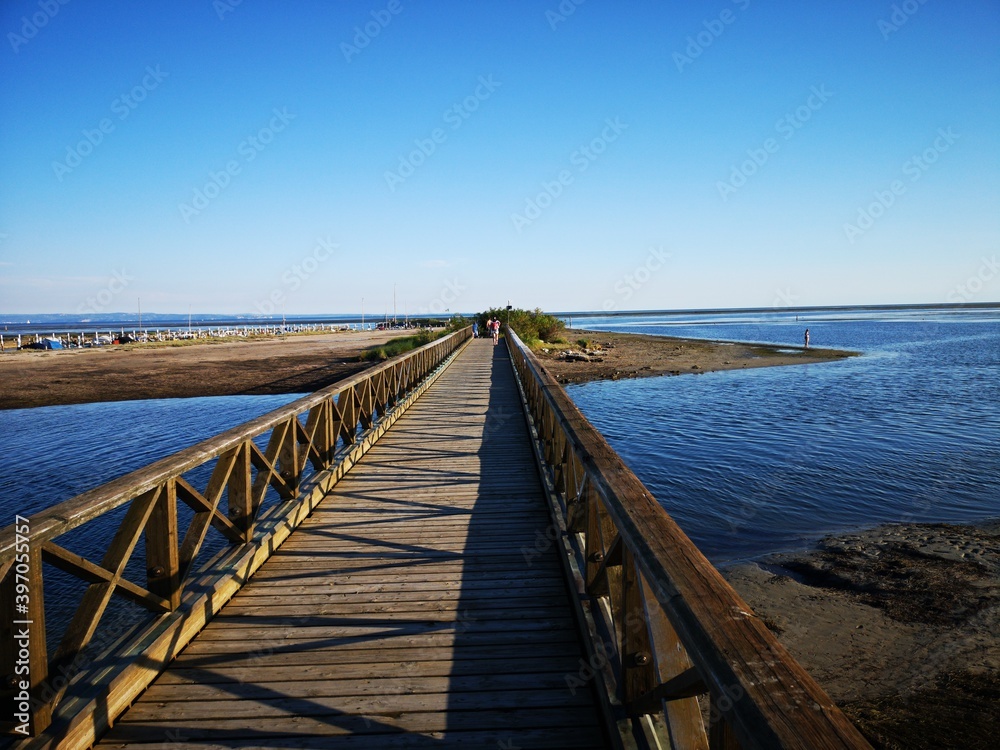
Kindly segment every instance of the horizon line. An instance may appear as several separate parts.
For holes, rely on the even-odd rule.
[[[972,302],[861,304],[751,307],[673,308],[623,310],[580,310],[542,311],[557,317],[615,317],[665,314],[763,313],[858,310],[985,309],[1000,308],[1000,301],[987,302]],[[375,320],[384,319],[385,315],[369,315],[358,312],[350,313],[309,313],[287,314],[282,316],[247,313],[169,313],[147,312],[143,317],[180,319],[210,317],[225,320],[271,321],[285,319],[316,320],[353,317]],[[67,312],[0,313],[0,323],[23,323],[28,321],[6,320],[8,316],[16,318],[45,317],[74,318],[90,322],[92,316]],[[477,315],[483,311],[443,312],[437,313],[406,314],[391,316],[396,320],[401,318],[422,319],[444,319],[460,316],[464,317]],[[138,318],[136,312],[117,311],[97,314],[108,316]],[[92,323],[102,322],[99,317],[92,317]]]

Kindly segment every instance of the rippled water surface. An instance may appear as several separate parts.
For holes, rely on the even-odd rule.
[[[0,441],[5,459],[0,464],[0,528],[14,522],[15,514],[29,516],[288,403],[299,395],[213,397],[116,402],[0,411]],[[83,593],[83,582],[46,564],[44,576],[48,646],[51,654]],[[100,561],[123,516],[124,506],[58,538],[59,544],[91,560]],[[102,622],[97,643],[108,644],[145,616],[138,606],[115,598]],[[124,572],[127,579],[144,584],[144,544],[141,538]],[[207,482],[209,468],[191,471],[185,476],[201,489]],[[209,534],[199,560],[221,547],[221,536]],[[185,529],[192,513],[185,507],[178,508],[181,527]]]
[[[15,513],[29,515],[150,463],[288,403],[301,395],[284,394],[268,396],[237,396],[114,402],[0,411],[0,441],[4,447],[4,461],[0,463],[0,513],[9,517]]]
[[[927,313],[895,316],[861,313],[795,321],[793,315],[729,316],[716,322],[678,321],[674,318],[576,319],[576,327],[704,338],[800,344],[805,326],[810,328],[812,344],[862,352],[862,356],[840,362],[572,385],[569,394],[681,526],[713,561],[723,562],[804,546],[825,534],[888,522],[962,522],[1000,515],[1000,315]]]

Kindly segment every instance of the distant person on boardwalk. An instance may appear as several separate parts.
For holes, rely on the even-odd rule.
[[[809,349],[810,343],[810,332],[808,328],[804,331],[804,347]]]
[[[478,322],[474,321],[472,325],[472,330],[474,339],[479,337],[478,330]]]
[[[497,346],[499,338],[500,322],[495,316],[491,321],[490,326],[492,334],[493,344]]]

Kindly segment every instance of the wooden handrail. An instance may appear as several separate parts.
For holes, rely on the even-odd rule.
[[[717,571],[574,404],[565,391],[512,330],[505,331],[535,440],[543,476],[584,593],[593,600],[594,638],[607,631],[613,700],[625,717],[653,716],[652,728],[666,726],[669,737],[688,739],[670,747],[751,748],[871,748],[867,741]],[[711,716],[707,735],[695,694],[708,693]]]
[[[472,338],[470,326],[413,350],[31,516],[0,531],[0,673],[0,696],[7,705],[24,704],[15,725],[16,735],[42,736],[33,746],[87,747],[233,594],[440,372],[441,365]],[[46,643],[43,561],[89,584],[54,655],[49,659]],[[152,614],[101,656],[86,655],[113,593],[140,605]],[[122,506],[128,506],[99,564],[61,547],[56,539]],[[145,537],[145,586],[125,578],[126,567],[141,538]],[[198,556],[213,528],[228,546],[200,565]],[[204,489],[193,486],[183,475],[203,465],[213,469]],[[178,525],[178,502],[191,509],[191,521],[185,531]],[[103,680],[95,696],[91,679]],[[267,437],[265,450],[256,441]]]

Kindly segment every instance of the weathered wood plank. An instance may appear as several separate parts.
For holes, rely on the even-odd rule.
[[[149,699],[139,702],[123,720],[138,722],[156,718],[163,714],[158,702],[172,703],[171,719],[194,719],[229,718],[240,711],[239,703],[253,702],[254,717],[290,715],[305,716],[326,713],[332,709],[348,713],[438,711],[481,709],[487,708],[502,709],[590,705],[590,698],[584,691],[567,691],[561,674],[529,674],[426,677],[403,677],[375,679],[304,681],[238,682],[201,685],[181,685],[151,692]]]
[[[334,710],[325,715],[303,717],[295,716],[274,717],[258,726],[248,721],[246,715],[247,707],[244,703],[235,716],[198,721],[169,722],[158,719],[139,722],[129,722],[127,715],[107,737],[111,741],[163,743],[171,729],[182,742],[247,738],[261,739],[304,735],[325,736],[332,739],[351,734],[382,734],[394,732],[408,732],[417,733],[493,729],[510,731],[513,735],[514,729],[553,727],[590,727],[598,731],[593,711],[589,708],[557,708],[412,713],[400,713],[390,710],[365,714],[347,715]]]
[[[322,682],[318,690],[354,689],[349,681],[397,679],[402,675],[408,678],[427,677],[449,678],[456,677],[537,674],[539,659],[524,656],[524,649],[482,647],[471,654],[487,657],[454,659],[455,654],[447,649],[436,649],[443,658],[437,660],[407,661],[380,659],[380,652],[369,651],[328,655],[324,664],[318,661],[320,653],[312,653],[309,660],[294,659],[302,653],[276,650],[243,658],[229,656],[193,658],[178,663],[161,677],[149,690],[149,699],[198,700],[201,687],[221,683],[255,683],[273,689],[274,685],[284,679],[296,682]],[[579,660],[575,653],[569,653],[561,658],[545,656],[545,667],[557,669],[557,688],[566,688],[565,674],[579,671]],[[356,654],[366,658],[351,661],[345,658]],[[540,687],[533,679],[531,687]],[[477,681],[481,689],[484,683]]]
[[[168,731],[179,741],[295,746],[322,737],[325,748],[366,735],[383,739],[402,732],[439,736],[495,737],[513,747],[605,747],[590,689],[569,691],[565,676],[580,672],[582,654],[556,549],[545,536],[550,524],[505,351],[485,343],[468,348],[351,473],[344,477],[310,516],[119,721],[104,744],[161,742]],[[349,393],[339,406],[346,413],[371,408],[371,393]]]
[[[355,750],[412,750],[424,743],[438,750],[478,748],[529,748],[540,750],[560,748],[576,750],[606,747],[604,739],[596,727],[583,727],[534,728],[511,730],[455,730],[422,732],[416,737],[408,733],[359,734],[339,737],[336,746]],[[166,742],[183,742],[184,750],[227,750],[234,747],[243,750],[273,750],[275,744],[248,738],[237,738],[229,741],[203,742],[182,739],[175,733],[165,737]],[[329,748],[329,738],[323,735],[285,735],[280,738],[281,748]],[[122,750],[130,748],[149,749],[150,745],[143,743],[109,743],[97,746]]]
[[[393,658],[408,658],[402,652],[422,651],[423,649],[445,647],[462,653],[486,647],[492,648],[516,645],[528,649],[547,649],[552,644],[579,644],[577,633],[559,630],[535,632],[529,631],[467,632],[457,633],[454,629],[442,632],[438,631],[414,634],[387,629],[383,634],[376,636],[366,635],[322,641],[323,652],[369,650],[398,651],[399,655]],[[319,640],[312,636],[272,638],[264,637],[251,642],[253,633],[244,631],[229,638],[200,637],[187,648],[185,653],[194,655],[228,653],[246,653],[254,650],[283,649],[288,652],[297,649],[306,651],[309,645],[316,646]]]
[[[253,594],[233,603],[229,609],[266,606],[313,606],[331,603],[343,603],[347,597],[356,602],[357,595],[364,595],[365,603],[417,601],[466,602],[482,604],[501,602],[500,606],[511,607],[501,603],[519,597],[538,604],[562,603],[566,595],[558,580],[528,581],[505,580],[495,577],[490,579],[473,581],[473,586],[465,587],[460,583],[446,581],[424,582],[417,577],[414,583],[380,583],[344,582],[338,585],[309,589],[297,586],[298,591],[286,592],[284,587],[255,587]],[[274,594],[262,592],[265,588]],[[378,579],[362,579],[368,581]]]

